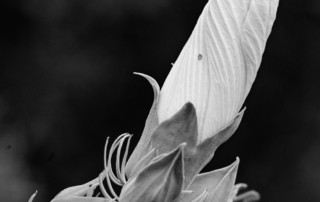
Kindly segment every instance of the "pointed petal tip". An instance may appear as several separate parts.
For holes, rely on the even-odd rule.
[[[230,170],[227,172],[232,172],[237,170],[239,166],[240,160],[239,156],[238,158],[237,156],[236,159],[233,163],[226,167],[218,170],[222,170],[225,169]]]
[[[158,93],[160,92],[160,88],[156,80],[150,76],[139,72],[133,72],[134,76],[135,75],[141,76],[149,81],[149,82],[155,89]]]
[[[240,163],[240,158],[238,157],[236,157],[236,159],[234,163],[232,164],[234,164],[233,167],[238,167]]]
[[[28,201],[29,202],[33,202],[33,201],[36,196],[38,192],[37,189],[32,195]]]
[[[236,120],[241,121],[243,117],[246,110],[246,107],[245,107],[239,112],[238,113],[233,120],[234,123]]]
[[[194,106],[191,102],[187,102],[182,108],[182,111],[186,114],[191,116],[195,116],[196,114],[196,110]]]
[[[237,155],[235,163],[236,161],[239,165],[240,161],[240,159]]]

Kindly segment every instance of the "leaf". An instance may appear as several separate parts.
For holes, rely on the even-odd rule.
[[[198,128],[199,132],[198,143],[203,141],[224,127],[230,122],[239,111],[248,93],[255,78],[260,65],[266,42],[271,30],[272,25],[274,21],[279,0],[209,0],[198,20],[197,24],[166,79],[160,93],[159,108],[159,122],[165,121],[175,114],[186,102],[192,102],[196,108],[198,119]]]
[[[125,185],[121,191],[120,200],[122,202],[171,202],[179,196],[182,190],[183,182],[184,178],[183,169],[183,151],[182,149],[184,145],[182,144],[177,148],[156,161],[151,163],[144,169],[134,178]]]
[[[147,75],[140,73],[134,73],[141,76],[147,79],[151,85],[153,89],[154,95],[154,100],[147,119],[145,125],[145,127],[143,131],[140,139],[138,143],[130,157],[126,165],[126,169],[125,173],[129,179],[136,175],[137,173],[133,171],[133,169],[138,161],[147,153],[151,150],[150,143],[150,139],[153,132],[158,125],[158,103],[160,90],[159,86],[155,80],[151,77]]]
[[[221,169],[215,170],[210,172],[197,175],[192,184],[187,188],[193,192],[184,194],[179,198],[178,202],[190,202],[194,200],[205,190],[207,190],[208,194],[204,202],[227,202],[231,198],[235,181],[236,176],[239,163],[238,157],[235,162],[229,166]]]
[[[212,158],[216,149],[224,142],[231,137],[239,125],[243,116],[244,110],[239,113],[228,125],[228,126],[216,134],[214,134],[198,145],[196,144],[197,140],[197,118],[195,110],[191,103],[188,103],[170,119],[161,123],[152,136],[152,144],[158,151],[159,155],[166,153],[172,150],[185,141],[187,144],[184,150],[184,170],[185,174],[184,189],[187,189],[190,184],[194,178],[201,170]]]
[[[172,150],[185,141],[187,143],[187,147],[190,148],[196,147],[198,133],[197,130],[197,117],[195,109],[192,103],[188,102],[171,118],[161,123],[158,127],[153,134],[151,139],[153,147],[154,147],[158,150],[159,154],[166,153]]]

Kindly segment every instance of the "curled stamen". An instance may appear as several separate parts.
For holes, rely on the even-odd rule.
[[[122,187],[126,182],[125,177],[123,177],[124,175],[123,171],[125,170],[121,170],[120,165],[120,157],[121,151],[123,144],[126,139],[131,137],[131,135],[129,134],[125,136],[119,141],[118,149],[117,149],[116,166],[117,176],[119,180],[122,184]],[[123,165],[123,162],[122,163]]]
[[[107,151],[109,139],[109,137],[107,137],[106,143],[104,149],[104,167],[105,177],[109,176],[108,175],[108,170],[109,170],[107,165],[108,165],[109,162],[107,162]]]
[[[111,146],[111,147],[108,153],[108,149],[109,137],[107,138],[106,143],[104,149],[104,170],[99,176],[99,184],[101,191],[105,198],[107,198],[110,200],[115,201],[119,198],[115,191],[114,190],[112,182],[117,185],[122,186],[126,183],[125,171],[125,167],[127,159],[129,147],[130,142],[132,135],[128,134],[125,133],[116,138],[116,139]],[[116,149],[116,164],[115,173],[112,165],[111,160]],[[121,152],[122,148],[125,143],[126,139],[127,140],[125,150],[123,156],[122,160],[121,158]],[[107,183],[107,187],[106,187],[102,184],[105,177]],[[110,192],[111,196],[108,194]]]
[[[125,167],[127,160],[128,153],[131,140],[132,135],[131,134],[128,138],[126,147],[124,156],[123,157],[121,168],[121,170],[122,176],[121,174],[122,180],[126,183],[127,181],[125,175]]]
[[[119,198],[117,194],[115,192],[112,185],[110,180],[110,176],[106,176],[106,180],[108,185],[109,190],[113,196],[114,198],[118,199]],[[109,172],[108,173],[109,175]]]
[[[113,153],[117,147],[120,143],[122,138],[126,138],[126,137],[131,135],[128,134],[123,134],[121,135],[115,140],[110,149],[110,151],[108,157],[108,165],[110,165],[110,168],[108,173],[110,177],[111,180],[116,184],[120,186],[121,186],[125,185],[117,178],[113,172],[111,161],[111,160]]]
[[[117,179],[122,183],[120,184],[125,184],[121,181],[123,180],[119,177],[120,175],[120,170],[119,172],[120,168],[120,165],[119,167],[120,161],[120,154],[121,150],[120,152],[123,142],[124,138],[122,139],[121,139],[119,144],[118,147],[116,157],[116,169]]]

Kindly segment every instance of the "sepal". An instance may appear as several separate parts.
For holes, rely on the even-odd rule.
[[[197,118],[195,109],[192,103],[187,103],[170,119],[161,123],[152,136],[152,144],[159,153],[159,155],[169,152],[183,142],[187,143],[184,152],[184,170],[185,174],[184,189],[187,189],[189,185],[200,171],[212,158],[216,150],[220,145],[231,137],[240,124],[244,111],[244,109],[222,130],[208,138],[198,145],[197,144],[198,131],[197,130]]]
[[[138,143],[130,157],[126,165],[126,172],[125,170],[126,175],[129,179],[135,175],[136,174],[133,170],[133,169],[138,161],[147,153],[151,150],[150,143],[150,139],[152,134],[155,129],[159,124],[158,119],[158,104],[159,100],[160,88],[156,80],[149,76],[141,73],[136,73],[134,74],[139,75],[143,77],[148,80],[148,81],[151,85],[153,89],[154,95],[154,100],[148,116],[146,121],[145,126],[140,139]]]
[[[238,157],[235,162],[229,166],[224,168],[212,171],[207,173],[199,174],[191,184],[188,189],[193,192],[182,194],[178,201],[179,202],[191,202],[200,196],[201,196],[204,190],[207,190],[208,194],[204,202],[229,202],[229,200],[232,196],[235,180],[239,163]]]
[[[183,149],[184,145],[182,144],[177,148],[156,161],[151,163],[145,168],[134,178],[125,185],[121,191],[120,200],[122,202],[171,202],[175,200],[180,194],[182,190],[183,182],[184,178],[183,167]]]

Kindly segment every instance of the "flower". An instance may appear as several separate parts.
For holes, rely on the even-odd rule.
[[[154,95],[154,100],[146,122],[145,127],[138,144],[127,162],[128,151],[132,135],[126,134],[120,135],[114,142],[108,152],[108,138],[106,142],[104,157],[104,169],[97,178],[85,184],[65,189],[54,198],[51,202],[109,202],[113,201],[128,202],[222,202],[255,201],[259,199],[259,194],[253,190],[238,196],[238,190],[247,186],[243,184],[235,184],[236,175],[239,164],[239,158],[230,166],[209,172],[199,174],[206,164],[211,161],[217,148],[234,134],[241,121],[244,111],[239,111],[247,95],[256,76],[267,39],[274,21],[279,0],[209,0],[190,38],[185,46],[167,78],[161,91],[156,81],[149,76],[137,73],[147,79],[153,87]],[[117,193],[114,189],[114,184],[122,187],[121,193]],[[98,197],[95,191],[98,186],[103,197]]]
[[[135,162],[135,166],[131,168],[130,176],[125,174],[128,166],[126,162],[131,138],[131,134],[123,134],[118,137],[108,150],[109,137],[107,138],[104,155],[104,169],[97,178],[85,184],[67,188],[59,193],[51,202],[146,202],[227,202],[239,200],[243,200],[248,202],[256,200],[258,196],[254,190],[245,194],[237,196],[238,189],[244,185],[235,185],[235,180],[239,161],[238,157],[233,164],[224,168],[207,173],[199,174],[200,171],[212,158],[216,149],[234,133],[241,121],[242,114],[239,114],[230,124],[230,125],[216,135],[205,140],[205,141],[197,145],[197,118],[195,109],[191,103],[187,103],[184,107],[177,112],[172,118],[161,123],[152,134],[150,140],[150,150],[145,152],[141,158]],[[120,195],[114,188],[114,184],[122,187]],[[96,195],[98,187],[103,197]],[[111,163],[113,158],[115,158],[115,162]]]
[[[250,89],[259,68],[267,39],[271,31],[272,26],[276,16],[276,12],[279,0],[209,0],[202,13],[193,31],[191,36],[173,66],[161,90],[158,115],[159,122],[166,120],[174,114],[187,102],[193,103],[196,109],[198,117],[199,132],[198,143],[213,135],[231,121],[239,111]]]

